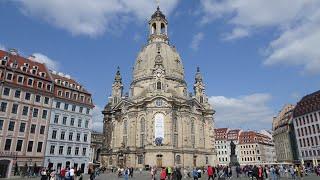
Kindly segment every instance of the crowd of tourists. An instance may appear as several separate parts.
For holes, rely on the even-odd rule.
[[[209,180],[219,179],[223,180],[239,178],[244,178],[260,180],[266,179],[273,180],[278,180],[282,177],[293,179],[301,179],[302,177],[310,175],[310,173],[314,173],[318,176],[320,176],[320,166],[315,167],[311,168],[305,168],[304,166],[298,165],[283,166],[281,165],[248,165],[244,166],[238,166],[234,167],[224,166],[215,166],[217,167],[209,166],[201,168],[192,168],[166,167],[159,168],[153,167],[150,170],[150,175],[152,180],[175,180],[188,179],[199,180],[202,176]],[[123,178],[126,180],[133,178],[134,168],[120,168],[116,171],[119,178]],[[142,172],[142,169],[139,169],[140,173]]]
[[[57,170],[53,169],[43,168],[40,173],[41,177],[41,180],[83,180],[83,173],[81,169],[76,169],[72,167],[70,169],[69,167],[67,168],[62,167],[61,169]]]

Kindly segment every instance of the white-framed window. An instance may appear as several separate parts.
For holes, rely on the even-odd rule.
[[[13,79],[13,73],[9,72],[7,72],[6,79],[10,81],[14,80]]]

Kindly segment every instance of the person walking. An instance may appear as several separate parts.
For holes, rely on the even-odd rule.
[[[129,179],[130,169],[127,167],[124,171],[124,179],[127,180]]]
[[[192,172],[192,178],[193,176],[194,180],[198,180],[199,177],[198,172],[195,167]]]
[[[261,165],[260,165],[257,170],[257,180],[263,180],[263,169]]]
[[[162,168],[160,175],[160,180],[166,180],[167,174],[166,172],[166,168]]]
[[[207,169],[208,179],[209,180],[211,179],[214,180],[214,175],[215,171],[214,173],[214,168],[209,165]]]

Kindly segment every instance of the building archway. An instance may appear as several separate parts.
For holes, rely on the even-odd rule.
[[[0,178],[6,178],[8,177],[10,162],[12,161],[8,160],[0,160]]]

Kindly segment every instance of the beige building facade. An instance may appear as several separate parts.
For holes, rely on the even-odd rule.
[[[278,163],[279,162],[293,163],[297,158],[295,139],[293,126],[292,122],[293,118],[293,115],[294,105],[289,104],[284,106],[277,116],[273,118],[273,136],[274,140],[277,159]]]
[[[150,33],[147,45],[139,52],[133,72],[133,79],[130,86],[130,94],[123,95],[123,86],[119,68],[116,74],[115,80],[112,86],[112,94],[103,112],[104,116],[104,146],[102,150],[101,157],[102,165],[108,167],[119,167],[123,166],[138,167],[155,166],[159,167],[166,166],[181,166],[185,167],[204,166],[209,164],[213,165],[216,159],[216,155],[214,147],[214,121],[213,116],[215,112],[209,103],[206,95],[204,83],[199,68],[196,73],[193,94],[187,92],[187,84],[184,79],[184,70],[181,58],[178,53],[175,47],[169,44],[169,39],[167,33],[168,22],[159,7],[149,22]]]

